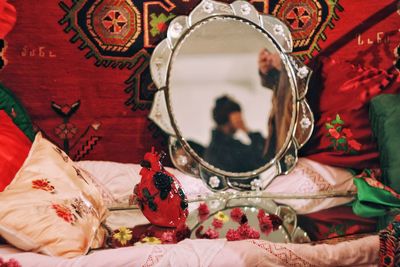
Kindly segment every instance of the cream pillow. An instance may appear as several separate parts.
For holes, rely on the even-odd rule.
[[[27,158],[13,180],[0,195],[0,236],[4,237],[9,243],[23,250],[43,253],[52,256],[60,256],[70,258],[81,255],[86,254],[93,243],[98,244],[103,237],[100,227],[101,222],[106,219],[107,211],[103,202],[101,195],[93,183],[92,178],[76,166],[74,162],[60,149],[44,138],[38,132]]]

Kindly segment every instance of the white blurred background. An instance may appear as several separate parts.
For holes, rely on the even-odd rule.
[[[197,29],[183,44],[173,61],[170,79],[170,92],[172,107],[177,124],[183,136],[188,140],[192,140],[207,147],[211,139],[211,132],[215,125],[211,115],[216,99],[227,94],[240,104],[245,122],[250,131],[257,131],[267,138],[267,125],[271,106],[272,90],[262,87],[258,69],[258,54],[263,49],[273,50],[272,46],[262,34],[248,25],[234,21],[211,21]]]

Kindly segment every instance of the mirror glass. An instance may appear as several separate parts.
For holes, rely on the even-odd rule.
[[[196,158],[223,172],[230,173],[239,173],[254,172],[272,162],[280,155],[291,137],[290,130],[293,125],[295,100],[293,88],[287,74],[285,59],[270,39],[256,27],[233,18],[226,17],[222,19],[212,18],[196,26],[179,44],[174,52],[169,70],[167,95],[170,114],[178,135],[190,147],[189,151]]]

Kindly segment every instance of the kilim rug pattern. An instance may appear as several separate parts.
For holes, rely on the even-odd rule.
[[[39,1],[12,1],[18,13],[15,27],[6,37],[0,55],[7,64],[0,72],[0,80],[18,96],[29,112],[36,127],[41,130],[52,140],[61,146],[75,159],[111,160],[123,162],[139,162],[145,152],[153,146],[166,151],[166,139],[163,133],[146,118],[156,89],[150,78],[148,65],[153,49],[165,36],[169,22],[176,16],[188,14],[200,0],[64,0],[60,1],[43,0]],[[295,45],[294,53],[306,61],[320,53],[347,60],[360,65],[387,68],[393,63],[393,49],[399,44],[399,14],[396,1],[324,0],[249,0],[261,12],[275,15],[284,21],[292,31]]]

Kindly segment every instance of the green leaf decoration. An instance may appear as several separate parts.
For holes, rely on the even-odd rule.
[[[165,200],[168,196],[169,192],[167,191],[160,191],[160,199]]]
[[[177,15],[175,15],[171,13],[167,16],[163,13],[157,16],[155,13],[151,13],[150,16],[151,20],[150,21],[151,31],[150,29],[150,34],[154,37],[162,32],[164,28],[167,29],[167,22],[174,18]]]
[[[343,125],[344,123],[344,121],[342,121],[338,113],[336,116],[336,123],[339,124]]]
[[[344,143],[344,150],[346,151],[350,150],[349,149],[347,142],[345,145]]]
[[[180,199],[184,199],[185,198],[185,194],[183,190],[180,188],[178,190],[178,195],[182,198]]]
[[[357,155],[358,153],[358,152],[352,149],[349,151],[350,156],[351,155]]]
[[[187,209],[188,207],[188,203],[185,201],[181,201],[180,205],[183,210]]]
[[[367,177],[371,177],[372,173],[372,170],[370,169],[364,169],[364,172],[369,176]]]
[[[143,188],[142,191],[142,192],[146,199],[147,198],[152,198],[150,193],[148,189],[147,188]]]
[[[335,119],[330,122],[332,123],[325,123],[325,127],[328,131],[328,133],[325,135],[330,138],[331,146],[330,144],[329,148],[333,148],[336,151],[348,151],[348,147],[347,140],[345,136],[338,139],[333,138],[329,131],[331,129],[335,129],[339,134],[342,133],[344,122],[341,118],[339,114],[336,114]]]
[[[151,210],[153,211],[157,211],[157,204],[152,201],[149,201],[148,205]]]
[[[325,124],[326,129],[329,129],[327,130],[334,128],[334,126],[332,124],[328,123]]]
[[[343,228],[339,228],[336,233],[340,236],[343,236],[345,234],[345,230]]]

